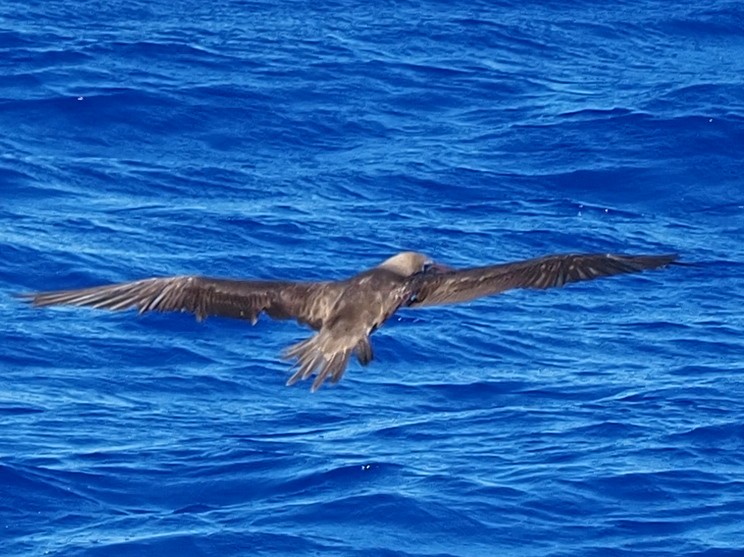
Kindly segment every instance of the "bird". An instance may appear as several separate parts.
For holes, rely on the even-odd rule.
[[[314,377],[310,390],[314,392],[326,382],[336,383],[342,378],[353,354],[363,367],[374,360],[370,336],[400,309],[460,303],[514,289],[545,289],[617,274],[632,273],[664,267],[677,261],[678,254],[648,255],[633,255],[606,253],[589,253],[554,254],[519,261],[458,269],[435,261],[425,254],[405,250],[386,259],[377,265],[345,279],[320,281],[256,280],[239,280],[192,275],[158,277],[86,288],[28,293],[18,295],[35,307],[61,305],[84,306],[117,311],[135,309],[141,314],[149,312],[189,312],[199,321],[211,316],[241,319],[255,324],[262,313],[273,319],[293,319],[315,331],[313,335],[287,348],[281,357],[294,363],[287,385]]]

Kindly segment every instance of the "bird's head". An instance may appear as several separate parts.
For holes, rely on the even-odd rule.
[[[408,277],[421,272],[445,272],[451,270],[451,268],[437,263],[432,259],[424,254],[409,251],[399,253],[383,261],[378,267],[389,270],[401,276]]]

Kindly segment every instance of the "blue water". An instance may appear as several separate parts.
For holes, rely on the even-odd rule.
[[[296,1],[216,2],[14,0],[0,4],[0,549],[2,556],[236,555],[515,556],[711,556],[744,554],[744,10],[734,1],[556,2],[410,2]],[[420,250],[448,264],[467,266],[567,251],[678,252],[691,266],[597,281],[544,292],[516,291],[458,306],[402,311],[373,337],[377,360],[366,370],[354,362],[341,383],[310,394],[307,383],[284,387],[289,371],[279,351],[309,334],[293,323],[263,320],[256,326],[215,318],[199,325],[190,316],[113,314],[82,309],[29,309],[11,294],[183,273],[241,277],[315,279],[347,276],[402,249]]]

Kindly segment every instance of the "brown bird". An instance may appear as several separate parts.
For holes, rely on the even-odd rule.
[[[198,321],[212,315],[242,319],[255,323],[262,312],[275,319],[293,319],[317,331],[313,336],[290,347],[282,354],[285,359],[295,360],[296,370],[287,382],[287,386],[316,374],[311,389],[315,392],[327,378],[334,383],[342,377],[352,354],[365,366],[373,359],[369,336],[399,309],[405,307],[413,308],[462,302],[516,288],[543,289],[600,277],[664,267],[677,259],[677,255],[561,254],[509,263],[462,269],[455,269],[436,263],[425,255],[414,252],[402,252],[369,269],[344,280],[315,282],[236,280],[191,276],[162,277],[80,289],[44,292],[20,295],[36,306],[73,305],[115,310],[137,309],[140,314],[151,311],[177,311],[194,313]]]

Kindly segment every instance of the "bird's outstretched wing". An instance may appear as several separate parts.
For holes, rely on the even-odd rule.
[[[260,313],[264,312],[274,319],[295,319],[318,330],[322,325],[334,284],[317,282],[261,281],[244,281],[219,279],[196,276],[176,276],[172,277],[157,278],[79,289],[43,292],[20,295],[36,306],[67,305],[84,306],[112,310],[136,309],[141,313],[152,311],[176,311],[193,313],[199,321],[210,316],[221,316],[248,320],[255,323]]]
[[[619,274],[638,272],[665,266],[677,259],[677,254],[656,255],[581,254],[562,254],[548,256],[517,262],[436,273],[422,273],[411,278],[411,291],[414,293],[408,306],[417,307],[455,303],[496,294],[510,289],[521,288],[543,289],[562,286],[567,283],[587,280]]]

